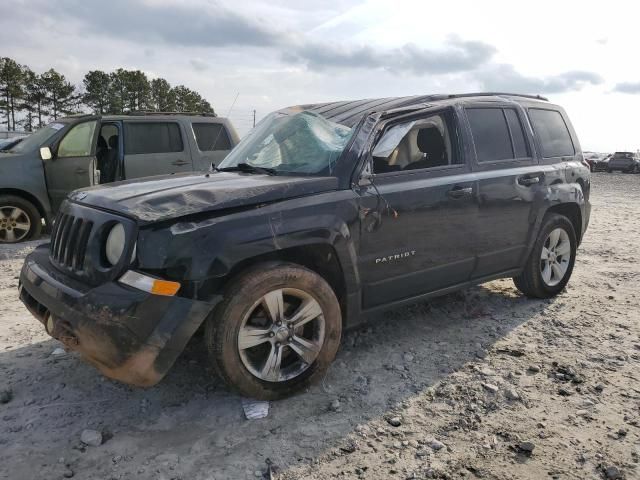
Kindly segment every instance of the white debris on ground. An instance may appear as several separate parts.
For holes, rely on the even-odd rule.
[[[507,279],[386,313],[375,321],[345,335],[339,356],[322,383],[289,399],[271,403],[267,418],[248,422],[240,398],[226,390],[212,372],[200,338],[196,338],[163,381],[150,389],[135,389],[106,379],[74,353],[51,355],[62,344],[50,339],[17,299],[18,274],[25,254],[34,244],[0,248],[0,479],[42,478],[219,480],[224,479],[423,479],[640,479],[640,244],[640,175],[594,174],[592,220],[567,291],[553,300],[537,301],[524,299]]]
[[[269,407],[270,405],[268,401],[259,401],[259,400],[243,398],[241,403],[243,408],[246,419],[249,420],[261,419],[267,417],[269,412]]]

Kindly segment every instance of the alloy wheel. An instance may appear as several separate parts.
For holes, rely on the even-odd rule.
[[[18,207],[10,205],[0,205],[0,242],[13,243],[23,240],[28,234],[31,229],[31,221],[28,215],[25,211]]]
[[[237,344],[240,357],[244,365],[255,377],[268,382],[281,382],[293,379],[309,368],[318,356],[323,345],[325,332],[325,320],[321,306],[310,294],[298,289],[283,288],[270,291],[255,302],[243,319],[238,333]]]
[[[541,256],[540,269],[543,281],[547,286],[552,287],[558,285],[564,278],[570,265],[571,255],[571,245],[569,236],[563,228],[555,228],[548,236],[543,245]]]

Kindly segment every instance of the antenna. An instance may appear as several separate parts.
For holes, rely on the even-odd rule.
[[[223,131],[224,125],[221,124],[217,135],[211,147],[215,149],[217,142],[222,131]],[[239,91],[235,97],[227,113],[226,118],[228,119],[231,112],[236,102],[239,95]],[[214,166],[212,162],[212,168],[215,168],[215,164]]]

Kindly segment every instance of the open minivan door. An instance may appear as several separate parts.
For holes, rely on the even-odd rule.
[[[56,212],[70,191],[94,185],[99,183],[97,168],[96,152],[97,138],[100,128],[100,117],[93,117],[85,117],[76,122],[58,142],[51,146],[43,146],[40,150],[40,155],[43,161],[48,191],[53,211]]]

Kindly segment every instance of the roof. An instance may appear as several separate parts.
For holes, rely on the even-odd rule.
[[[321,115],[330,121],[352,127],[366,114],[408,108],[422,105],[426,106],[433,103],[462,98],[468,98],[481,97],[485,100],[491,98],[498,100],[506,97],[513,100],[524,99],[548,102],[547,98],[537,95],[529,95],[509,93],[489,92],[480,93],[421,95],[357,100],[301,105],[297,107],[315,112]]]

